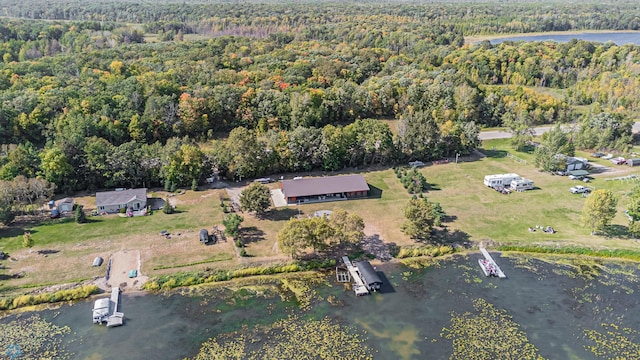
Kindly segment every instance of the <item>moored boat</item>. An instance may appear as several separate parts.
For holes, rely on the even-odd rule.
[[[492,262],[486,259],[479,259],[478,262],[483,272],[487,277],[492,276],[498,276],[497,272],[496,267]]]

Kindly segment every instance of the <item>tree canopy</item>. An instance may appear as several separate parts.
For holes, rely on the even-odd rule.
[[[239,200],[242,210],[247,211],[254,212],[258,215],[263,214],[271,205],[271,196],[269,188],[261,183],[253,182],[241,192]]]
[[[592,234],[605,229],[615,217],[616,213],[617,199],[611,191],[607,189],[597,189],[588,196],[586,198],[582,213],[583,224],[589,229],[590,229]]]

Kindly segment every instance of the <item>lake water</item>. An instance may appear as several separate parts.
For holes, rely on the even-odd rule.
[[[335,296],[340,306],[331,305],[326,301],[317,301],[303,314],[318,318],[327,317],[366,332],[366,345],[375,350],[374,359],[449,359],[453,351],[452,341],[441,336],[444,328],[451,328],[454,314],[479,314],[473,303],[478,298],[509,315],[540,355],[548,359],[600,359],[584,348],[589,343],[584,334],[585,330],[603,331],[602,324],[612,324],[633,329],[640,329],[639,270],[637,265],[603,264],[598,267],[606,270],[590,273],[590,267],[585,267],[588,276],[577,276],[576,266],[560,265],[523,257],[497,257],[498,262],[507,275],[507,279],[487,278],[482,275],[476,260],[482,255],[472,254],[458,257],[423,270],[410,269],[398,264],[378,266],[377,270],[386,284],[381,293],[358,297],[335,282],[334,275],[327,276],[332,285],[317,290],[322,297]],[[239,330],[243,324],[250,328],[259,324],[270,324],[277,319],[285,318],[296,306],[278,296],[251,296],[241,290],[218,289],[194,296],[176,294],[169,296],[132,296],[124,294],[121,309],[126,318],[125,326],[110,329],[92,324],[90,319],[92,300],[37,313],[58,326],[70,326],[71,334],[64,337],[62,347],[73,354],[73,359],[179,359],[196,355],[202,343],[211,337]],[[0,321],[5,323],[15,318],[11,316]],[[631,338],[638,344],[640,338]]]
[[[528,42],[543,41],[568,42],[574,39],[603,43],[612,42],[619,46],[629,44],[640,45],[640,32],[625,32],[603,33],[594,33],[584,32],[586,33],[568,34],[554,34],[532,35],[526,35],[494,39],[490,40],[492,44],[498,44],[507,41],[524,41]]]

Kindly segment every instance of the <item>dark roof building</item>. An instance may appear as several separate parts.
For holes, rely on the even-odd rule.
[[[359,197],[366,197],[370,189],[366,181],[362,175],[346,175],[342,176],[338,176],[311,178],[299,178],[291,180],[282,180],[279,185],[288,204],[295,203],[342,200]]]
[[[365,260],[359,261],[355,264],[358,270],[365,285],[371,291],[375,291],[380,290],[382,283],[381,279],[380,279],[375,270],[369,262]]]

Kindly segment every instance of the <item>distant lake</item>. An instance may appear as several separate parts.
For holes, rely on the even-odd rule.
[[[493,44],[498,44],[507,41],[525,41],[529,42],[542,41],[568,42],[574,39],[603,43],[612,42],[619,46],[627,44],[631,44],[640,45],[640,32],[617,32],[601,33],[603,32],[593,33],[586,32],[584,33],[562,34],[550,34],[526,35],[493,39],[489,40]]]

